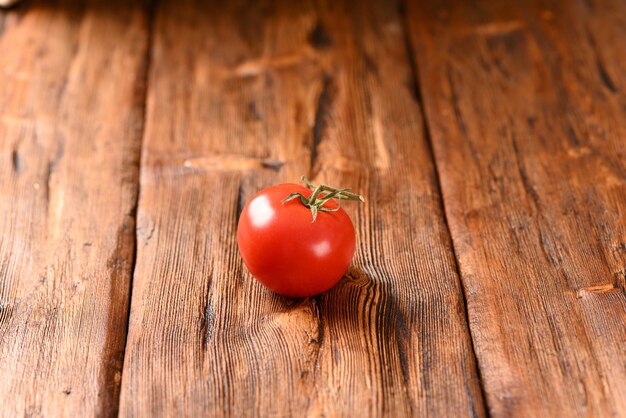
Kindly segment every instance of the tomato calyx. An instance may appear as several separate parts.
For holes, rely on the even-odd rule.
[[[280,202],[283,204],[295,199],[299,199],[302,204],[311,210],[313,221],[311,222],[315,222],[317,217],[318,212],[335,212],[339,210],[339,207],[335,208],[328,208],[324,206],[330,199],[337,199],[338,203],[342,200],[349,200],[362,202],[366,201],[362,195],[349,192],[350,188],[344,188],[340,189],[321,184],[316,186],[311,183],[305,176],[301,176],[301,179],[308,189],[314,191],[309,198],[298,192],[291,193],[284,199]]]

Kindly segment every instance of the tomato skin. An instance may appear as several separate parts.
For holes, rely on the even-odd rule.
[[[239,219],[237,235],[239,250],[246,265],[254,277],[274,292],[285,296],[298,297],[306,297],[316,295],[329,289],[341,278],[349,266],[355,250],[355,231],[351,220],[343,209],[333,212],[319,212],[316,221],[312,222],[311,210],[302,204],[298,198],[285,203],[281,203],[290,193],[298,192],[309,198],[312,192],[308,189],[296,184],[286,183],[272,186],[260,191],[247,202]],[[337,203],[331,200],[325,204],[326,208],[337,208]]]

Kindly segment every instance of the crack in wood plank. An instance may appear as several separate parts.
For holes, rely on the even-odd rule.
[[[141,193],[141,178],[144,137],[146,133],[146,118],[148,110],[148,105],[147,101],[151,69],[153,57],[153,51],[155,11],[159,0],[149,0],[145,4],[147,39],[143,61],[141,65],[142,71],[136,90],[135,98],[139,101],[141,110],[139,134],[139,149],[136,159],[136,180],[137,186],[132,207],[128,215],[132,222],[133,233],[132,252],[130,267],[130,277],[128,291],[128,300],[122,351],[120,354],[119,369],[114,377],[118,389],[115,395],[115,413],[119,415],[122,382],[125,357],[128,340],[128,334],[129,330],[134,278],[137,261],[138,247],[140,235],[138,224],[138,211]],[[152,227],[144,241],[145,245],[149,242],[157,225],[152,223]]]
[[[319,96],[315,113],[314,123],[312,131],[312,139],[310,155],[309,172],[309,178],[314,180],[320,168],[320,162],[318,161],[319,147],[323,140],[323,137],[329,115],[332,105],[332,97],[331,90],[333,81],[329,74],[324,74],[322,81],[322,88]]]
[[[446,206],[442,188],[439,164],[434,152],[431,132],[420,85],[419,71],[410,37],[408,18],[406,11],[405,0],[402,0],[401,5],[402,27],[407,59],[410,64],[411,73],[414,80],[412,84],[414,87],[411,91],[419,106],[422,122],[422,129],[433,166],[434,177],[438,202],[443,218],[443,222],[446,228],[448,244],[454,257],[455,274],[462,290],[462,307],[469,332],[473,360],[479,383],[481,408],[487,418],[491,415],[485,394],[486,388],[484,387],[480,364],[477,357],[475,344],[473,336],[467,299],[467,288],[462,276],[458,256],[448,218]],[[449,67],[448,68],[447,76],[453,99],[455,115],[462,131],[467,135],[467,130],[461,116],[458,106],[456,94]],[[480,416],[480,412],[474,411],[475,416]]]

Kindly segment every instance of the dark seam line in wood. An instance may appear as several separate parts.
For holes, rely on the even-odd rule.
[[[285,163],[283,161],[271,160],[263,160],[261,163],[262,168],[263,168],[275,171],[275,172],[279,172],[282,167]]]
[[[49,205],[50,201],[50,195],[51,179],[53,172],[54,168],[53,164],[50,160],[46,167],[46,168],[43,187],[44,189],[44,197],[46,208],[46,212],[48,212]]]
[[[322,140],[322,136],[325,130],[327,113],[330,107],[330,89],[332,80],[329,74],[324,74],[323,79],[323,86],[318,101],[315,116],[312,137],[310,160],[309,178],[314,179],[317,173],[315,167],[317,163],[318,153],[318,147]]]
[[[593,54],[595,58],[595,62],[598,74],[603,84],[611,93],[616,94],[619,92],[613,81],[609,75],[603,62],[600,56],[600,52],[595,41],[595,40],[590,31],[589,28],[586,28],[586,33],[588,41],[593,51]]]
[[[215,322],[215,313],[212,301],[212,290],[214,281],[215,279],[212,271],[209,276],[208,289],[205,293],[206,295],[206,303],[203,312],[202,320],[200,325],[200,329],[202,345],[202,351],[206,351],[210,343],[213,333]]]
[[[581,142],[573,127],[569,124],[568,123],[566,130],[566,136],[571,145],[575,147],[580,147],[581,143]]]
[[[21,170],[21,160],[18,152],[17,149],[13,149],[12,152],[12,165],[13,171],[15,174],[19,174]]]
[[[62,157],[64,153],[64,146],[63,142],[60,142],[57,149],[56,154],[53,158],[48,161],[45,174],[44,183],[44,200],[45,198],[46,211],[48,211],[50,200],[52,176],[54,174],[57,164]]]
[[[237,227],[239,220],[245,204],[245,197],[243,185],[241,181],[240,182],[237,196],[236,209],[235,226]]]
[[[315,373],[318,368],[319,370],[319,361],[321,349],[324,339],[324,326],[322,314],[322,309],[321,300],[324,295],[313,296],[311,300],[314,306],[313,315],[317,321],[317,334],[315,339],[311,339],[310,343],[315,344],[314,353],[313,355],[315,359],[314,361],[312,373]]]
[[[530,197],[536,211],[540,211],[540,198],[537,192],[534,188],[532,183],[529,178],[524,164],[520,152],[519,153],[516,137],[514,132],[511,132],[511,143],[518,171],[523,187],[526,193]]]
[[[145,132],[147,109],[147,99],[149,88],[149,76],[152,63],[152,57],[155,13],[157,6],[157,0],[148,2],[146,9],[148,19],[147,24],[148,37],[144,61],[144,70],[142,82],[143,92],[141,107],[142,109],[140,135],[140,145],[137,160],[139,166],[137,172],[137,190],[134,204],[131,212],[134,219],[134,232],[133,251],[130,269],[129,292],[128,310],[126,317],[126,332],[124,336],[121,370],[122,375],[120,379],[123,379],[123,372],[129,329],[132,298],[134,277],[137,259],[138,245],[138,231],[137,222],[138,208],[140,200],[141,186],[140,180],[141,178],[143,147]],[[117,415],[119,416],[121,393],[121,386],[117,393]]]
[[[433,163],[436,188],[439,198],[439,205],[447,231],[451,246],[454,258],[454,266],[460,284],[463,307],[469,335],[472,354],[474,358],[476,366],[476,372],[479,380],[479,384],[481,399],[486,416],[490,417],[479,361],[477,356],[469,320],[469,312],[467,306],[467,299],[459,265],[458,258],[445,208],[445,204],[439,171],[439,167],[436,160],[432,142],[431,132],[425,110],[423,97],[421,92],[419,76],[417,71],[418,65],[415,60],[409,34],[405,3],[401,0],[399,4],[406,54],[412,75],[414,89],[413,93],[417,95],[416,99],[418,103],[422,119],[423,129],[424,136],[430,157]]]

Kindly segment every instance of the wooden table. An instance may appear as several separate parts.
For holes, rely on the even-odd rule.
[[[175,416],[415,416],[626,417],[626,3],[620,0],[478,1],[290,1],[215,2],[162,0],[154,4],[104,1],[28,2],[0,14],[0,416]],[[302,173],[327,184],[350,186],[367,196],[367,204],[346,207],[357,229],[357,251],[351,268],[337,286],[319,297],[297,300],[275,296],[251,278],[239,256],[234,232],[242,205],[259,189],[277,182],[296,181]]]

